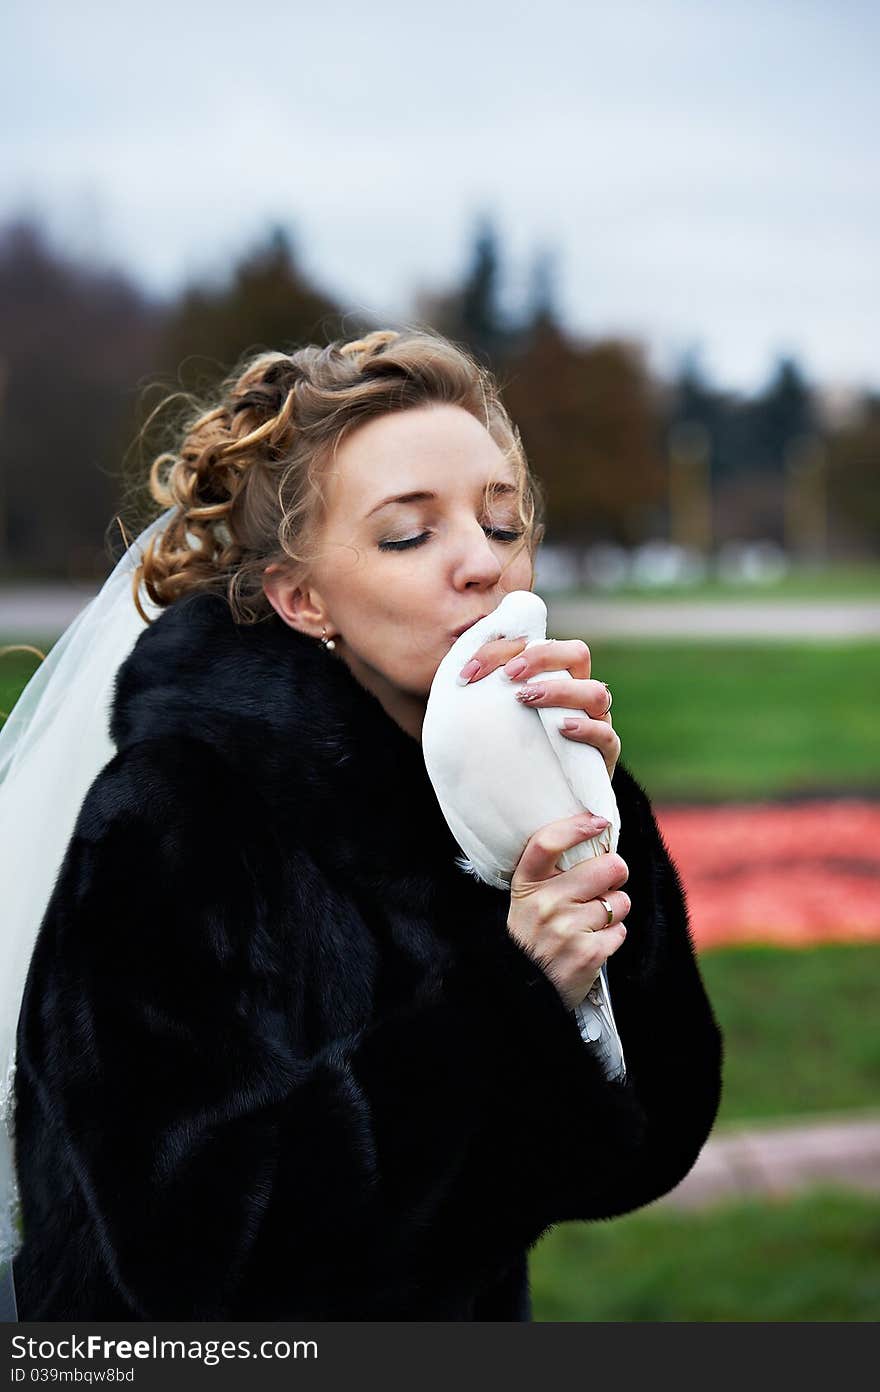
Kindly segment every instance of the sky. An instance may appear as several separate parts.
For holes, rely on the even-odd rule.
[[[450,289],[468,264],[476,220],[488,213],[496,223],[504,256],[503,302],[511,314],[521,303],[534,254],[553,252],[555,305],[566,328],[586,336],[623,335],[643,340],[655,371],[672,372],[685,353],[695,354],[712,382],[748,393],[764,384],[780,354],[795,354],[811,380],[833,389],[880,387],[880,269],[877,256],[880,5],[871,0],[666,0],[563,3],[559,0],[446,0],[432,7],[386,0],[360,4],[129,3],[20,0],[5,17],[0,73],[4,118],[0,126],[0,218],[36,212],[65,249],[132,270],[148,288],[164,295],[193,277],[217,278],[274,223],[287,227],[307,274],[346,308],[392,319],[411,315],[416,293]]]

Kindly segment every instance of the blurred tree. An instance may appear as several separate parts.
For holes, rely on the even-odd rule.
[[[119,272],[73,262],[55,250],[34,220],[18,219],[0,228],[0,561],[5,574],[100,578],[107,572],[107,545],[120,546],[113,520],[122,500],[119,461],[149,406],[140,384],[207,390],[247,352],[353,336],[376,326],[360,315],[346,314],[301,271],[290,237],[279,227],[241,257],[225,283],[190,285],[173,304],[159,305]],[[489,216],[479,220],[462,285],[421,300],[421,320],[469,347],[498,374],[505,400],[546,491],[548,539],[580,543],[607,537],[628,546],[658,533],[657,520],[666,514],[668,429],[678,421],[698,421],[710,433],[715,494],[715,538],[782,535],[782,475],[794,441],[822,438],[827,448],[828,533],[846,545],[876,554],[880,545],[880,395],[866,396],[856,417],[844,424],[821,426],[805,376],[791,357],[780,360],[766,388],[753,400],[722,392],[707,382],[693,353],[669,387],[652,382],[638,344],[575,340],[561,328],[554,301],[555,255],[545,247],[535,253],[526,303],[520,320],[506,320],[499,305],[501,240]],[[143,451],[136,467],[143,482],[150,451]]]
[[[555,329],[560,323],[556,300],[558,269],[558,254],[555,248],[543,247],[534,252],[529,275],[529,284],[523,330],[526,335],[533,335],[547,328]]]
[[[751,452],[748,439],[750,427],[748,412],[742,399],[735,394],[722,391],[710,384],[701,365],[697,350],[691,349],[685,355],[667,397],[667,435],[678,425],[698,424],[707,431],[711,458],[713,479],[718,480],[735,477],[748,470]]]
[[[477,221],[469,262],[461,284],[444,291],[421,290],[414,298],[416,320],[432,327],[468,348],[477,359],[497,373],[510,354],[514,327],[507,322],[501,311],[498,294],[501,269],[500,237],[490,216],[483,213]]]
[[[520,431],[532,464],[543,483],[547,501],[547,541],[580,544],[607,538],[629,546],[645,538],[657,509],[665,504],[665,475],[658,427],[660,404],[648,374],[641,348],[628,342],[604,341],[586,344],[571,342],[551,320],[536,328],[528,346],[507,364],[504,399]]]
[[[464,282],[461,299],[461,335],[476,354],[490,364],[498,364],[504,353],[505,327],[500,311],[498,293],[500,269],[499,236],[490,218],[484,216],[478,226],[474,243],[472,261]]]
[[[818,419],[813,403],[812,393],[799,366],[792,358],[780,358],[768,385],[750,406],[752,447],[751,465],[761,471],[766,471],[774,475],[781,474],[784,467],[786,451],[791,441],[799,437],[817,433]]]
[[[791,482],[788,465],[794,447],[819,430],[810,389],[800,368],[794,359],[784,356],[778,362],[765,389],[756,396],[737,405],[734,415],[735,441],[739,450],[739,458],[734,468],[722,472],[736,477],[734,486],[723,489],[718,502],[728,527],[738,522],[737,535],[755,538],[769,538],[784,546],[790,539],[786,518],[791,514],[790,498]]]
[[[107,573],[107,552],[100,540],[112,519],[119,495],[115,476],[122,423],[130,418],[137,381],[152,361],[162,311],[125,277],[114,271],[72,263],[51,247],[45,232],[31,219],[15,219],[0,230],[0,359],[3,365],[4,388],[0,430],[0,493],[4,501],[0,517],[0,561],[6,574],[93,578]]]
[[[667,417],[670,434],[678,425],[695,422],[707,430],[711,460],[713,536],[718,544],[732,539],[771,538],[783,543],[785,536],[786,463],[797,441],[804,441],[820,430],[811,390],[798,364],[791,358],[780,358],[765,389],[752,398],[716,389],[707,382],[693,350],[685,358],[667,396]]]
[[[136,532],[155,515],[156,506],[147,488],[150,461],[161,451],[172,447],[181,418],[190,408],[180,400],[145,423],[162,399],[181,391],[204,401],[245,356],[264,350],[290,351],[309,343],[325,344],[337,337],[357,337],[374,326],[361,314],[343,314],[337,302],[313,286],[298,264],[292,242],[285,229],[276,226],[235,264],[223,284],[190,284],[170,308],[157,349],[150,391],[142,393],[130,438],[134,445],[126,460],[124,491],[124,520]]]
[[[693,422],[703,425],[714,438],[723,414],[723,399],[720,393],[709,385],[700,362],[698,350],[692,348],[687,351],[682,359],[678,375],[673,383],[670,402],[670,420],[672,424]]]
[[[827,443],[829,504],[832,546],[839,556],[855,552],[875,558],[880,556],[880,393],[865,393],[852,420],[831,433]]]
[[[162,371],[174,373],[186,389],[207,391],[246,354],[261,348],[288,351],[309,342],[327,342],[338,335],[355,336],[370,327],[365,319],[347,316],[344,330],[339,303],[315,288],[299,268],[291,239],[283,228],[275,226],[264,241],[246,253],[234,267],[228,281],[218,286],[194,285],[186,289],[169,316],[158,350],[157,364]]]

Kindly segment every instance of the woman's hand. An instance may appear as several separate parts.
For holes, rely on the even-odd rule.
[[[508,931],[534,957],[552,981],[569,1010],[581,1003],[597,978],[602,964],[619,948],[627,935],[623,920],[632,906],[628,895],[619,888],[628,880],[628,866],[617,853],[596,856],[562,872],[555,865],[563,851],[600,834],[608,823],[588,812],[543,825],[529,839],[512,877]],[[612,924],[607,926],[608,915],[598,896],[605,897],[612,912]]]
[[[497,639],[483,644],[461,671],[471,681],[479,680],[503,664],[506,675],[511,678],[511,699],[524,699],[519,693],[530,693],[524,703],[530,706],[571,707],[575,724],[569,729],[561,728],[561,733],[572,739],[594,745],[602,755],[611,778],[621,753],[621,742],[613,727],[609,711],[610,693],[605,683],[590,679],[591,657],[589,647],[582,640],[548,640],[533,645],[525,652],[527,639],[520,637],[512,639]],[[542,672],[567,669],[575,680],[570,682],[551,679],[545,682],[529,680]],[[523,664],[520,670],[513,669],[517,660]]]

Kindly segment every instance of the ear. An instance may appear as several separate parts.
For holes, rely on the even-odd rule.
[[[320,637],[324,628],[329,626],[327,612],[317,592],[307,586],[295,585],[279,563],[272,563],[263,571],[263,588],[268,600],[284,622],[290,626],[310,636]]]

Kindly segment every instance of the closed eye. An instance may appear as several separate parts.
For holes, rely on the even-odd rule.
[[[417,536],[399,541],[386,541],[378,543],[378,549],[385,550],[403,550],[422,545],[429,537],[431,532],[425,532]],[[522,533],[518,531],[507,531],[492,527],[483,527],[487,534],[505,543],[511,543],[519,539]]]

